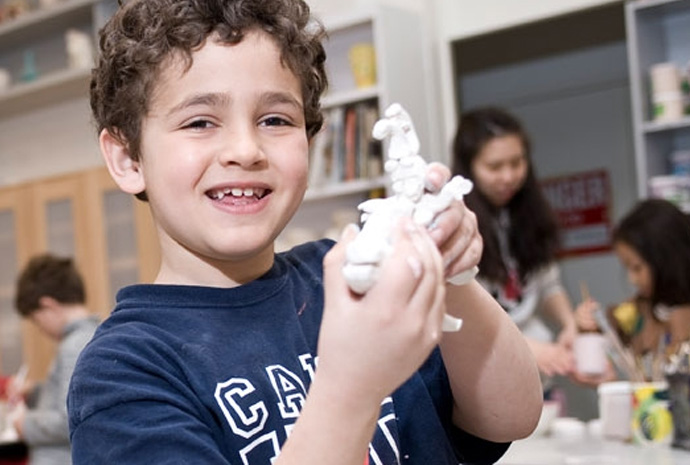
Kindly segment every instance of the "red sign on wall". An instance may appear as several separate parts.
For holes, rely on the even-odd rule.
[[[561,256],[580,255],[611,250],[611,230],[610,215],[611,193],[608,171],[598,170],[559,177],[545,179],[541,181],[543,190],[557,217],[561,230]]]

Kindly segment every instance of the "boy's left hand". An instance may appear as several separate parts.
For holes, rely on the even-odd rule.
[[[483,247],[482,237],[479,233],[475,214],[460,201],[453,201],[450,207],[438,214],[428,229],[431,237],[438,247],[442,255],[446,279],[460,273],[471,269],[479,263]],[[450,170],[443,164],[436,162],[431,162],[427,170],[427,188],[433,193],[441,189],[451,176]]]

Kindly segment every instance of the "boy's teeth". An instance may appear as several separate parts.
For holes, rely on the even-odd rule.
[[[222,200],[226,196],[231,195],[235,197],[241,197],[243,196],[248,197],[252,197],[256,194],[261,195],[262,190],[260,189],[256,191],[252,188],[224,188],[226,189],[216,191],[213,197],[218,200]]]

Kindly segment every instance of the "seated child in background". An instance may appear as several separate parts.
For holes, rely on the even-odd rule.
[[[62,464],[71,464],[71,455],[66,404],[67,393],[71,377],[80,352],[93,335],[100,320],[86,308],[86,294],[83,280],[72,259],[44,254],[32,258],[22,271],[17,282],[15,305],[20,315],[34,325],[57,344],[56,354],[45,381],[39,384],[13,379],[8,386],[8,398],[26,399],[26,405],[22,401],[12,414],[14,427],[19,437],[29,448],[29,465]]]
[[[626,271],[629,282],[636,288],[637,294],[633,299],[611,309],[607,317],[622,341],[641,362],[647,377],[651,375],[652,358],[661,350],[667,354],[676,351],[681,343],[690,339],[690,239],[690,219],[671,202],[660,199],[648,199],[640,202],[618,223],[613,232],[613,244],[615,252]],[[579,310],[576,316],[580,329],[589,330],[598,328],[597,321],[592,311]]]
[[[81,355],[71,386],[68,401],[74,464],[318,464],[407,463],[411,464],[494,463],[506,450],[510,441],[527,436],[536,425],[542,402],[537,367],[519,331],[500,307],[475,281],[463,286],[446,285],[444,280],[476,265],[482,250],[474,215],[459,201],[440,214],[430,232],[409,222],[398,225],[392,253],[383,261],[379,281],[362,297],[351,292],[342,274],[346,247],[357,232],[350,226],[337,244],[327,240],[307,243],[282,254],[274,254],[274,241],[296,211],[307,188],[308,144],[322,124],[319,99],[326,86],[322,27],[310,16],[308,5],[299,0],[134,0],[125,3],[103,29],[98,63],[91,83],[91,102],[99,132],[100,147],[111,175],[122,190],[147,200],[157,226],[163,259],[154,283],[129,286],[119,291],[116,308]],[[462,332],[442,334],[443,312],[464,319]],[[449,171],[436,168],[427,175],[438,189],[449,177]]]

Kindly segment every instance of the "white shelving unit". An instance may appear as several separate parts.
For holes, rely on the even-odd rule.
[[[653,106],[650,84],[650,69],[652,65],[665,62],[672,62],[682,69],[687,69],[690,65],[690,0],[629,0],[626,6],[626,21],[632,104],[635,153],[637,172],[637,185],[640,198],[652,195],[650,188],[650,179],[669,175],[671,173],[670,156],[674,151],[690,150],[690,115],[673,121],[654,121]],[[684,183],[689,179],[678,179],[680,185]]]
[[[12,80],[10,88],[0,94],[0,119],[10,118],[24,112],[53,104],[60,101],[87,96],[90,69],[69,69],[64,34],[69,29],[76,29],[84,32],[95,39],[98,29],[117,6],[116,0],[65,0],[52,6],[33,10],[0,24],[0,67],[10,72]],[[26,66],[27,54],[31,54],[31,65],[35,66],[36,78],[30,80],[22,79]]]
[[[329,37],[325,45],[327,56],[326,64],[329,77],[329,89],[322,101],[322,108],[327,111],[339,107],[345,107],[367,102],[376,106],[380,116],[391,103],[401,103],[411,115],[423,149],[430,147],[427,92],[428,87],[423,69],[424,57],[424,31],[420,12],[411,9],[388,5],[375,4],[358,8],[349,14],[341,14],[333,18],[322,18],[328,32]],[[302,228],[312,228],[317,237],[333,225],[335,216],[343,216],[343,212],[349,209],[356,218],[356,205],[366,198],[372,190],[386,190],[386,177],[378,176],[371,179],[360,179],[310,188],[305,197],[305,201],[289,227]],[[361,89],[356,86],[348,56],[350,48],[357,43],[372,43],[375,49],[377,82],[372,86]]]
[[[427,94],[428,86],[423,69],[425,51],[423,22],[420,12],[410,9],[382,4],[375,4],[367,8],[358,9],[349,15],[340,15],[336,18],[324,18],[324,23],[329,33],[329,39],[326,44],[327,61],[330,83],[329,93],[323,99],[324,108],[376,99],[381,112],[392,103],[397,102],[401,103],[413,118],[422,148],[430,147],[430,133],[427,115]],[[356,88],[349,61],[348,53],[351,46],[361,42],[373,43],[376,54],[377,86],[361,89]]]

